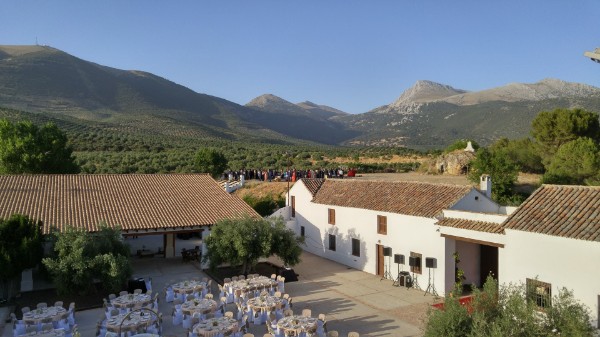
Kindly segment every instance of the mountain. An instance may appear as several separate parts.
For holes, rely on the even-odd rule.
[[[297,105],[271,94],[266,94],[255,98],[245,105],[248,108],[263,112],[263,115],[254,117],[256,122],[274,131],[300,139],[308,139],[327,144],[337,144],[344,141],[358,136],[361,132],[354,130],[347,130],[344,125],[339,122],[332,119],[331,117],[346,115],[347,114],[333,108],[320,106],[313,103],[309,105],[305,103]]]
[[[128,130],[122,132],[194,139],[220,139],[284,143],[291,144],[301,142],[328,141],[322,137],[311,138],[312,133],[299,134],[295,129],[283,134],[291,127],[276,124],[288,122],[258,109],[251,109],[221,98],[195,92],[185,87],[151,73],[135,70],[122,70],[108,67],[80,59],[57,49],[46,46],[0,46],[0,106],[35,113],[41,113],[58,120],[67,119],[71,122],[92,122],[105,128]],[[321,119],[306,115],[304,123],[310,125],[321,123]],[[344,139],[334,137],[330,144]],[[348,134],[352,136],[360,133],[352,131]]]
[[[396,101],[362,114],[345,116],[337,119],[351,129],[360,131],[364,134],[344,143],[348,145],[372,146],[379,145],[385,146],[398,145],[424,149],[444,147],[454,140],[468,138],[476,140],[482,144],[488,144],[501,137],[520,138],[529,135],[531,121],[540,111],[551,110],[558,108],[582,108],[594,111],[600,111],[600,88],[583,84],[567,82],[555,79],[545,79],[539,82],[530,84],[516,83],[483,91],[471,92],[428,81],[417,81],[414,86],[404,91]]]

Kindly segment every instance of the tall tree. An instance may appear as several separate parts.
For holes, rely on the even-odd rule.
[[[600,141],[600,127],[599,114],[580,109],[556,109],[552,111],[544,111],[539,113],[532,122],[531,134],[535,139],[540,147],[541,153],[543,157],[544,164],[548,164],[553,156],[561,145],[581,137],[585,137],[590,138],[596,142]]]
[[[470,166],[469,179],[474,182],[479,182],[480,176],[484,174],[490,175],[492,179],[492,196],[494,200],[503,203],[508,203],[513,195],[513,188],[518,176],[518,167],[508,156],[505,152],[501,151],[497,152],[493,152],[485,148],[480,148],[477,152],[476,158],[471,162]]]
[[[215,178],[222,174],[227,168],[228,164],[227,159],[224,154],[214,149],[208,148],[202,148],[196,155],[195,164],[196,168],[199,172],[208,173]]]
[[[495,152],[501,151],[506,153],[506,154],[519,168],[519,172],[536,173],[544,173],[544,166],[542,163],[542,159],[538,152],[536,145],[531,139],[527,138],[512,140],[505,138],[501,138],[488,147],[490,151]]]
[[[589,138],[579,138],[562,145],[553,157],[543,177],[544,183],[573,184],[598,184],[600,165],[600,156],[598,144]]]
[[[242,275],[249,273],[256,264],[260,258],[266,258],[272,255],[278,255],[286,265],[296,265],[300,260],[301,249],[299,245],[303,242],[302,238],[295,236],[294,232],[286,228],[282,219],[278,219],[273,222],[260,218],[246,216],[238,219],[225,219],[220,221],[211,228],[211,233],[205,241],[207,246],[207,253],[202,260],[209,263],[212,269],[224,263],[228,263],[234,266],[240,266]]]
[[[14,124],[3,118],[0,122],[0,174],[45,173],[78,173],[79,169],[72,154],[72,150],[68,143],[66,135],[53,123],[49,123],[40,128],[28,121],[22,121]]]
[[[25,269],[34,267],[41,261],[43,252],[42,247],[42,241],[41,222],[30,219],[26,216],[16,214],[7,219],[0,219],[0,282],[3,286],[3,291],[7,298],[11,298],[12,283],[21,273]]]

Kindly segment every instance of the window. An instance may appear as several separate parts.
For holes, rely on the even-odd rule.
[[[527,298],[532,301],[540,308],[548,308],[551,304],[551,284],[534,279],[526,278],[526,290]]]
[[[335,235],[331,234],[329,234],[329,250],[334,251],[336,251],[336,239]]]
[[[303,226],[301,226],[300,231],[300,236],[303,237],[305,236],[305,227]]]
[[[335,209],[328,209],[328,224],[335,225]]]
[[[291,217],[295,217],[295,196],[291,196]]]
[[[353,237],[352,242],[352,255],[358,257],[360,257],[360,240],[358,239],[354,239]]]
[[[377,217],[377,230],[378,234],[381,234],[386,235],[387,233],[387,216],[383,216],[379,215]]]
[[[411,272],[419,274],[423,273],[422,272],[422,254],[413,252],[410,252],[410,257],[412,258],[414,265],[410,266],[410,268]],[[409,259],[409,263],[410,265],[410,261]]]

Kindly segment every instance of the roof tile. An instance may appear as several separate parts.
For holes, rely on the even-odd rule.
[[[239,198],[224,191],[210,176],[203,174],[134,174],[126,175],[111,174],[107,175],[12,175],[0,176],[0,217],[6,218],[15,213],[25,214],[31,218],[43,221],[45,234],[53,226],[62,229],[67,225],[83,228],[89,231],[95,231],[102,220],[111,226],[120,225],[124,231],[139,229],[152,229],[157,230],[187,226],[196,226],[211,225],[222,219],[248,214],[252,216],[259,216],[252,208]]]
[[[532,194],[504,223],[505,228],[510,229],[585,240],[600,242],[600,187],[583,186],[543,185]]]
[[[465,186],[404,181],[393,182],[373,181],[341,180],[327,179],[322,185],[313,198],[313,202],[322,204],[349,207],[426,217],[433,217],[438,214],[444,209],[450,208],[474,188]]]

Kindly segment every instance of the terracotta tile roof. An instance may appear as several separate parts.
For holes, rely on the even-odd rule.
[[[470,192],[473,188],[469,186],[464,186],[403,181],[393,182],[346,180],[338,180],[328,179],[322,185],[313,199],[315,203],[365,209],[426,217],[432,217],[438,214],[444,209],[448,209]]]
[[[301,179],[301,180],[307,188],[311,193],[314,198],[315,195],[321,187],[323,183],[325,180],[323,179],[305,178]]]
[[[497,234],[504,234],[504,229],[502,224],[491,222],[480,221],[463,219],[451,218],[445,218],[438,221],[437,225],[448,227],[464,229]]]
[[[532,194],[504,223],[504,228],[558,236],[600,242],[600,187],[579,186],[544,185]]]
[[[120,175],[16,175],[0,176],[0,217],[5,218],[16,212],[44,222],[44,231],[48,232],[51,225],[62,229],[66,224],[94,231],[100,221],[104,221],[109,225],[120,225],[123,230],[152,229],[156,230],[188,226],[198,226],[214,224],[220,219],[238,216],[245,213],[254,216],[259,216],[254,210],[238,197],[226,193],[210,176],[203,174],[142,174]]]

